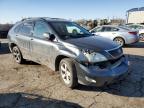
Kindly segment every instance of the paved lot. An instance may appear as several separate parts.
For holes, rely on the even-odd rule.
[[[76,89],[72,90],[64,86],[61,82],[59,78],[59,74],[50,70],[50,69],[45,66],[30,62],[28,62],[22,65],[16,64],[13,59],[7,48],[6,40],[2,40],[3,44],[1,49],[0,47],[0,108],[68,108],[83,108],[81,107],[88,108],[144,108],[144,42],[140,42],[140,43],[128,46],[124,48],[124,53],[128,56],[131,63],[130,70],[130,74],[123,80],[119,82],[109,86],[101,88],[83,86],[81,85]]]

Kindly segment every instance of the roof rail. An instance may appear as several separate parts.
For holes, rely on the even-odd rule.
[[[28,20],[33,18],[28,17],[30,18],[24,18],[20,21],[23,21]]]
[[[23,21],[33,19],[44,19],[46,17],[27,17],[29,18],[24,18],[20,21]]]
[[[30,17],[28,18],[24,18],[20,21],[23,21],[33,19],[41,19],[46,20],[48,19],[59,20],[57,19],[62,20],[67,20],[62,18],[57,18],[45,17]]]

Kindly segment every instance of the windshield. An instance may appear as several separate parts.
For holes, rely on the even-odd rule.
[[[73,22],[50,22],[50,24],[52,27],[54,29],[61,39],[77,38],[87,37],[92,35],[92,34],[82,27],[77,24]]]

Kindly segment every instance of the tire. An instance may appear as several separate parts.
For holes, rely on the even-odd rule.
[[[24,60],[22,56],[21,52],[17,46],[14,46],[12,49],[12,53],[14,58],[16,62],[20,64],[24,63]]]
[[[143,42],[144,38],[144,33],[143,33],[138,36],[140,36],[140,40],[142,40]]]
[[[125,42],[123,38],[119,37],[118,37],[114,39],[114,43],[115,42],[120,45],[123,46],[125,45]]]
[[[61,60],[59,67],[60,74],[62,82],[68,87],[70,88],[74,88],[78,85],[78,81],[76,69],[75,65],[72,60],[68,58],[65,58]]]

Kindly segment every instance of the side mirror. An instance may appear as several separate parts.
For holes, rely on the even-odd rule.
[[[47,32],[46,32],[42,34],[44,35],[43,36],[47,39],[51,41],[53,41],[55,39],[55,35]]]
[[[44,34],[43,32],[43,37],[48,38],[49,40],[50,36],[50,33],[46,32]]]

